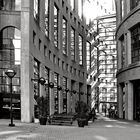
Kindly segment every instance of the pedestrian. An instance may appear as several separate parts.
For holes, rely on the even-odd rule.
[[[96,118],[96,115],[95,108],[92,108],[91,112],[92,118],[93,123]]]
[[[106,107],[104,110],[104,111],[106,117]]]

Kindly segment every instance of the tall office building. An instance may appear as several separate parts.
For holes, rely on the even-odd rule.
[[[118,109],[119,117],[122,118],[130,120],[135,120],[139,118],[140,106],[140,55],[140,26],[140,20],[139,16],[140,8],[140,4],[139,0],[131,0],[127,1],[123,0],[118,0],[116,1],[117,17],[117,24],[116,37],[117,41],[118,61],[118,69],[117,73],[118,89]]]
[[[86,51],[86,36],[87,30],[84,17],[83,16],[82,9],[83,1],[80,2],[76,0],[43,0],[45,1],[35,0],[30,1],[24,0],[17,0],[13,1],[1,0],[0,3],[0,113],[1,117],[6,117],[9,115],[10,99],[9,80],[5,73],[9,68],[13,68],[16,72],[16,74],[12,80],[13,102],[12,104],[14,112],[14,118],[20,118],[22,122],[31,122],[35,119],[36,102],[35,97],[46,95],[49,100],[49,114],[59,113],[66,112],[64,113],[75,112],[74,108],[76,100],[83,100],[88,103],[90,90],[90,86],[87,86],[86,80],[87,76],[86,67],[86,53],[82,53]],[[45,80],[45,85],[40,84],[42,76]],[[54,83],[54,88],[50,88],[50,84]],[[81,13],[78,12],[80,7]],[[58,88],[60,86],[63,88]]]
[[[117,99],[117,92],[116,77],[115,79],[117,67],[116,56],[117,55],[116,48],[115,34],[116,28],[116,22],[115,7],[114,0],[107,1],[103,0],[92,0],[94,1],[90,1],[93,5],[95,7],[92,7],[93,11],[94,11],[90,18],[91,20],[89,26],[89,33],[90,51],[91,49],[90,58],[91,62],[87,63],[88,77],[87,83],[91,85],[91,106],[96,108],[100,112],[104,112],[105,108],[106,110],[112,107],[116,107]],[[88,47],[87,50],[89,50]],[[88,58],[88,53],[87,56]]]
[[[101,16],[103,17],[98,17],[96,23],[97,28],[96,30],[97,32],[94,31],[91,35],[92,43],[91,46],[91,51],[92,49],[91,56],[91,68],[88,69],[88,75],[89,73],[88,81],[91,85],[91,91],[92,99],[91,97],[92,106],[93,106],[98,109],[99,112],[104,112],[105,109],[108,109],[114,106],[116,106],[117,100],[117,93],[116,74],[117,67],[116,54],[117,56],[116,47],[115,35],[116,27],[116,18],[115,14],[111,14],[113,15]],[[92,39],[93,36],[94,39]]]
[[[114,0],[87,0],[89,1],[85,1],[84,4],[84,8],[83,12],[86,17],[87,24],[91,21],[98,17],[111,14],[115,14],[115,9],[116,11],[115,7],[115,3]]]

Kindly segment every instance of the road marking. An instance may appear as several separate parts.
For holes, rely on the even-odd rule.
[[[9,134],[18,133],[22,131],[2,131],[1,130],[0,135],[4,135]]]
[[[98,140],[109,140],[107,138],[100,136],[93,136]]]

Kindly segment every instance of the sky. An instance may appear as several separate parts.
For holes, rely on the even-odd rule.
[[[87,22],[94,19],[98,16],[101,16],[106,14],[113,13],[113,12],[115,9],[114,0],[86,0],[84,4],[84,9],[83,7],[84,12],[83,10],[85,16],[87,20]],[[105,10],[106,8],[106,12],[105,14]]]

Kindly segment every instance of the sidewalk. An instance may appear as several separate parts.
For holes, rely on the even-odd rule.
[[[128,121],[120,120],[116,120],[106,117],[101,114],[97,113],[97,118],[95,122],[89,121],[89,125],[82,128],[78,127],[77,122],[75,120],[72,126],[50,125],[41,125],[38,123],[23,123],[19,120],[12,120],[15,125],[15,127],[9,127],[10,119],[0,119],[0,140],[24,140],[22,139],[31,140],[92,140],[90,139],[99,140],[119,140],[126,140],[124,139],[130,140],[134,139],[134,137],[138,138],[134,140],[139,140],[140,134],[139,132],[140,128],[140,123],[132,121],[129,123]]]

